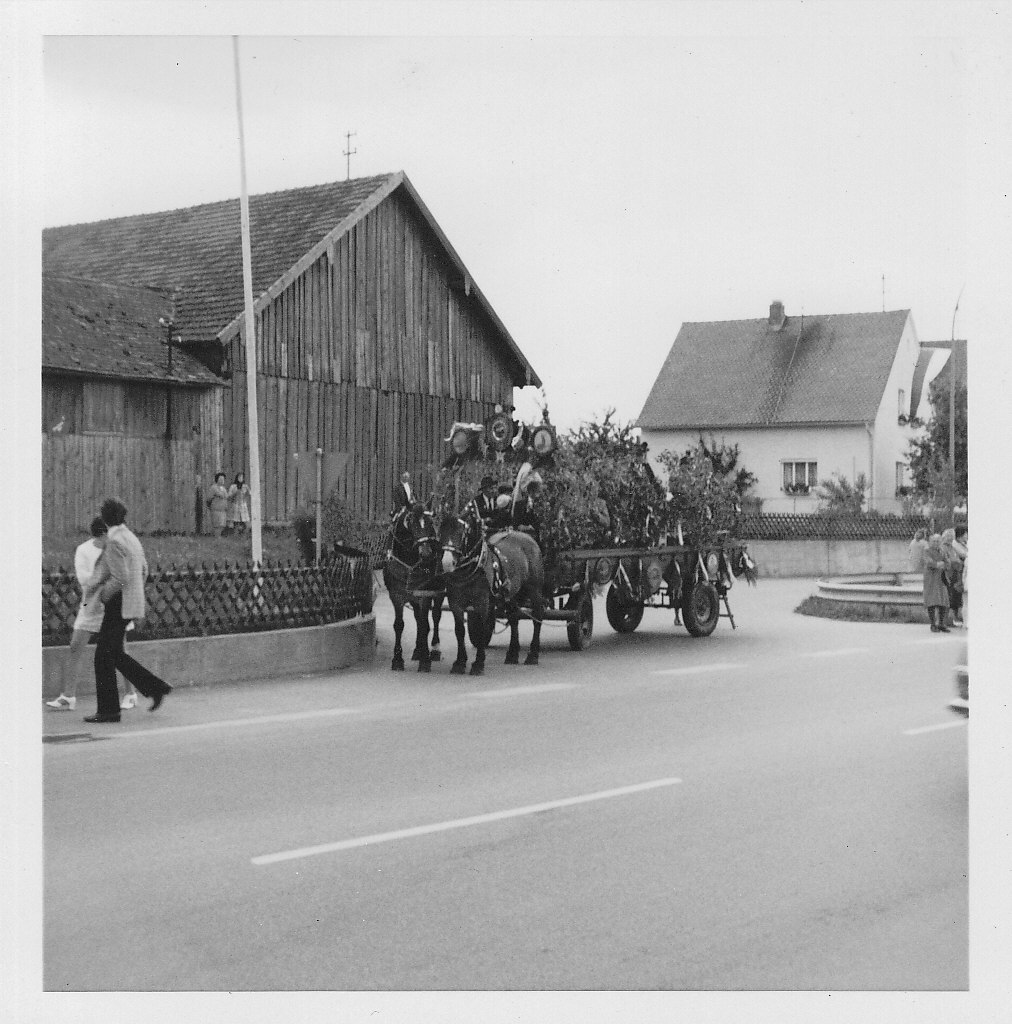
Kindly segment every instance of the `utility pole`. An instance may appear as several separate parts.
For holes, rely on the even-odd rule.
[[[356,132],[346,132],[346,148],[343,152],[346,158],[346,180],[350,178],[350,156],[357,153],[357,148],[353,150],[350,146],[350,139],[356,135]]]
[[[244,314],[246,364],[248,441],[250,464],[250,485],[252,562],[258,566],[262,563],[261,490],[258,431],[257,380],[256,337],[253,307],[249,209],[248,202],[239,56],[239,36],[233,36],[234,68],[236,92],[241,191],[240,202],[241,240],[244,293]]]
[[[962,287],[954,309],[950,340],[951,344],[949,361],[950,367],[950,391],[949,436],[949,464],[951,483],[951,503],[950,510],[951,526],[955,527],[956,482],[955,467],[955,403],[956,355],[954,327],[963,289]]]

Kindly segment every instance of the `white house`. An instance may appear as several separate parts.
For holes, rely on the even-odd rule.
[[[637,421],[654,464],[663,450],[681,452],[704,439],[741,447],[740,464],[758,477],[753,495],[761,500],[765,512],[812,512],[817,507],[814,485],[836,473],[853,482],[863,473],[869,484],[867,508],[899,513],[902,503],[897,489],[910,481],[906,462],[909,438],[915,433],[907,420],[921,409],[927,368],[909,309],[876,313],[787,316],[782,302],[772,302],[768,317],[734,321],[683,323]]]

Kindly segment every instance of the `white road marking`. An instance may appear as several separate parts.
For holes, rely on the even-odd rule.
[[[651,675],[680,675],[746,668],[748,666],[742,663],[706,663],[700,665],[669,669],[653,670]]]
[[[904,730],[903,735],[914,735],[963,726],[964,727],[968,724],[966,719],[959,718],[951,721],[930,726],[921,727],[907,730]]]
[[[810,658],[831,657],[869,652],[870,648],[860,647],[847,648],[809,652],[802,652],[801,656]]]
[[[477,691],[461,694],[465,697],[477,697],[484,698],[502,696],[510,696],[564,690],[575,688],[576,684],[572,683],[547,683],[534,685]]]
[[[252,857],[253,865],[264,865],[340,851],[498,821],[611,798],[679,784],[682,780],[678,778],[665,778],[639,784],[495,812],[394,831]]]
[[[356,713],[357,709],[343,708],[333,708],[238,719],[218,720],[186,725],[160,727],[129,732],[110,734],[109,738],[122,739],[142,738],[155,735],[222,728],[231,728],[346,715]]]

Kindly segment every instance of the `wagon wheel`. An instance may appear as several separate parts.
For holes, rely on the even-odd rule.
[[[590,644],[593,628],[593,602],[590,593],[586,591],[571,594],[566,603],[566,610],[577,610],[576,620],[567,623],[567,634],[571,650],[582,650]]]
[[[697,637],[708,636],[715,630],[719,617],[719,598],[715,587],[709,582],[701,580],[696,582],[683,596],[681,604],[683,623],[690,634]]]
[[[636,601],[612,584],[609,588],[606,598],[606,612],[608,620],[613,629],[620,633],[630,633],[634,631],[642,620],[644,609],[643,604]]]

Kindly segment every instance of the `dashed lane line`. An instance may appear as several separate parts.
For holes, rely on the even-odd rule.
[[[476,691],[461,694],[462,697],[473,697],[484,698],[504,696],[514,696],[572,689],[576,687],[576,683],[547,683],[524,686]]]
[[[946,722],[928,726],[905,730],[902,734],[910,736],[953,728],[963,727],[967,727],[967,720],[961,718]]]
[[[678,784],[683,780],[677,778],[665,778],[643,783],[520,807],[388,832],[252,857],[250,863],[259,866],[341,851],[462,828],[474,826],[637,793]]]
[[[834,657],[854,654],[869,653],[871,649],[864,647],[852,647],[808,652],[801,652],[800,656],[810,658]]]
[[[741,669],[750,667],[743,663],[706,663],[698,665],[668,669],[653,670],[650,674],[662,676],[694,674],[698,673]]]
[[[151,736],[224,728],[233,728],[302,720],[342,716],[358,713],[358,709],[346,708],[331,708],[300,712],[295,712],[238,719],[217,720],[185,725],[169,726],[110,734],[110,738],[123,739],[133,739]]]

